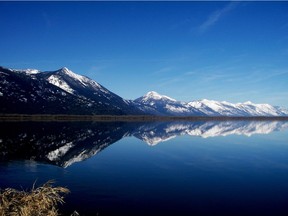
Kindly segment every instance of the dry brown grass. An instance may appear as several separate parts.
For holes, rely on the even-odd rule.
[[[10,188],[8,188],[0,192],[0,216],[54,216],[59,215],[58,213],[57,206],[59,203],[64,204],[63,195],[69,193],[69,189],[62,187],[52,187],[53,181],[49,181],[42,186],[35,188],[34,187],[28,192],[24,191],[20,191]]]

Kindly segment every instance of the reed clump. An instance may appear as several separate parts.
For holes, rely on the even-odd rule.
[[[35,188],[34,184],[32,190],[27,192],[25,191],[19,191],[11,188],[7,188],[0,192],[0,216],[55,216],[59,215],[57,207],[58,204],[64,204],[63,195],[69,193],[68,189],[64,187],[53,187],[53,181],[49,181],[39,187]]]

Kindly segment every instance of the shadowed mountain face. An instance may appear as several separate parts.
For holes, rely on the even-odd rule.
[[[203,121],[201,122],[142,122],[144,123],[130,122],[2,122],[0,125],[0,156],[1,160],[33,160],[45,163],[48,163],[63,167],[67,167],[76,162],[82,161],[95,155],[110,145],[127,136],[133,136],[144,141],[151,146],[171,139],[181,135],[199,136],[205,138],[218,136],[237,135],[241,135],[250,136],[254,134],[266,134],[280,130],[286,130],[288,127],[288,122],[282,121]]]
[[[42,72],[35,70],[16,70],[0,67],[0,104],[2,105],[0,108],[0,113],[33,114],[70,114],[117,115],[131,115],[144,114],[130,101],[126,100],[115,94],[93,80],[87,77],[76,74],[66,68],[55,71],[46,72]]]

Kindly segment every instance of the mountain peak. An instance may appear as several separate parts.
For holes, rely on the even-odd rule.
[[[66,75],[67,75],[77,81],[81,83],[85,86],[87,86],[87,82],[88,82],[92,81],[88,78],[84,76],[77,74],[70,70],[66,67],[64,67],[59,70],[57,71],[64,73]],[[96,83],[95,81],[94,83]],[[98,84],[97,85],[98,87]]]
[[[152,91],[148,92],[144,97],[147,99],[151,99],[158,100],[164,99],[173,101],[177,101],[176,100],[165,95],[162,95],[154,91]]]
[[[158,93],[154,91],[150,91],[144,96],[151,97],[160,97],[162,96]]]
[[[66,71],[70,71],[67,67],[63,67],[62,69],[61,67],[61,70]]]
[[[66,67],[62,67],[64,68],[59,69],[59,71],[64,73],[70,76],[72,76],[77,75],[75,73],[70,70]]]
[[[247,101],[242,104],[248,105],[252,105],[254,104],[250,101]]]

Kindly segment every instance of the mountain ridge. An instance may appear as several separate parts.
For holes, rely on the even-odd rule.
[[[255,104],[249,101],[235,104],[224,101],[221,102],[217,101],[204,99],[187,102],[178,101],[168,96],[160,94],[154,91],[150,91],[145,95],[133,100],[127,100],[114,93],[95,81],[87,77],[75,73],[65,67],[55,71],[41,71],[34,69],[21,70],[5,68],[0,66],[0,101],[1,105],[0,109],[0,113],[5,114],[11,114],[15,113],[22,114],[63,114],[108,115],[148,115],[171,116],[263,116],[288,116],[288,110],[284,108],[274,106],[267,104]]]
[[[134,100],[138,103],[148,106],[152,107],[163,112],[167,114],[176,114],[180,116],[198,115],[207,116],[215,116],[213,117],[222,116],[229,116],[233,117],[242,116],[288,116],[288,110],[280,107],[269,105],[271,104],[255,104],[250,101],[247,101],[243,103],[238,103],[234,104],[229,102],[223,101],[208,100],[206,99],[198,100],[187,102],[178,101],[165,95],[161,95],[154,91],[150,91],[145,95],[141,97]]]

